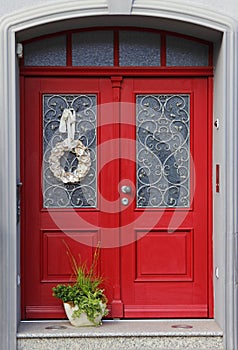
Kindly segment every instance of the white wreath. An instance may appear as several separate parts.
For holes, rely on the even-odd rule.
[[[49,165],[50,169],[56,178],[60,179],[63,183],[73,183],[78,182],[84,178],[90,170],[91,162],[89,150],[86,148],[80,140],[74,140],[69,143],[67,139],[63,141],[58,143],[57,143],[55,147],[53,148],[49,157]],[[60,159],[61,159],[65,152],[71,152],[75,153],[78,163],[77,168],[72,172],[66,172],[60,163]]]

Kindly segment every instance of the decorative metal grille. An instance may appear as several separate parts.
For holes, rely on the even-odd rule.
[[[97,190],[96,185],[96,124],[97,120],[96,109],[97,102],[96,95],[69,95],[45,94],[43,97],[43,206],[46,208],[64,208],[70,207],[79,208],[96,207],[97,200],[96,197]],[[90,151],[91,165],[90,170],[84,179],[76,183],[64,183],[54,176],[49,167],[49,157],[52,150],[58,142],[61,142],[67,138],[67,134],[59,132],[60,119],[65,108],[70,109],[74,109],[76,113],[75,134],[75,139],[80,140],[83,144]],[[73,152],[65,152],[59,162],[66,172],[73,172],[77,167],[78,161]]]
[[[190,207],[190,110],[190,95],[136,95],[137,135],[137,207]]]

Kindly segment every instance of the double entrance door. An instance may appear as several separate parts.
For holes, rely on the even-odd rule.
[[[104,288],[109,301],[109,317],[130,318],[212,317],[209,262],[208,254],[210,245],[209,220],[209,177],[208,156],[209,152],[208,125],[208,78],[138,78],[114,76],[101,78],[73,78],[25,77],[22,110],[22,139],[21,148],[23,185],[22,230],[22,319],[47,318],[64,318],[62,304],[52,297],[52,287],[59,283],[71,282],[71,269],[65,247],[66,242],[74,254],[90,264],[96,245],[101,244],[99,269],[104,278]]]

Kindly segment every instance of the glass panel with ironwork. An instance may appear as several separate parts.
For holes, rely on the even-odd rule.
[[[97,194],[96,181],[96,150],[97,96],[93,94],[82,95],[56,94],[44,94],[43,97],[43,194],[43,207],[48,208],[65,208],[69,207],[80,208],[85,208],[96,207],[97,203],[96,192]],[[74,134],[70,140],[69,133],[70,127]]]
[[[119,31],[119,66],[160,66],[160,34],[150,32],[134,31]]]
[[[169,66],[208,66],[209,50],[208,45],[194,41],[174,36],[167,36],[166,41],[166,65]]]
[[[24,65],[27,66],[66,66],[66,36],[58,36],[56,37],[48,38],[25,44],[24,49]]]
[[[73,66],[114,66],[114,58],[113,35],[113,31],[90,31],[88,32],[84,32],[76,33],[72,35],[72,62]]]
[[[180,207],[190,207],[190,102],[190,95],[136,95],[137,142],[137,208],[155,207],[157,208]]]

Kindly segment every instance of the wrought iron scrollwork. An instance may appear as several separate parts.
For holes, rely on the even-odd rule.
[[[96,195],[97,191],[96,186],[96,125],[97,121],[96,108],[97,100],[96,95],[52,94],[44,94],[43,97],[43,206],[47,208],[74,207],[79,208],[96,207]],[[75,139],[80,140],[90,153],[91,164],[90,169],[85,178],[76,183],[64,183],[55,177],[51,171],[49,165],[49,159],[52,149],[60,142],[64,141],[67,136],[59,132],[60,119],[65,108],[75,110],[76,114],[75,133]],[[60,160],[60,164],[66,172],[74,172],[78,165],[78,161],[74,153],[69,151],[64,153]]]
[[[137,95],[136,99],[137,117],[137,207],[190,207],[190,110],[190,95]]]

